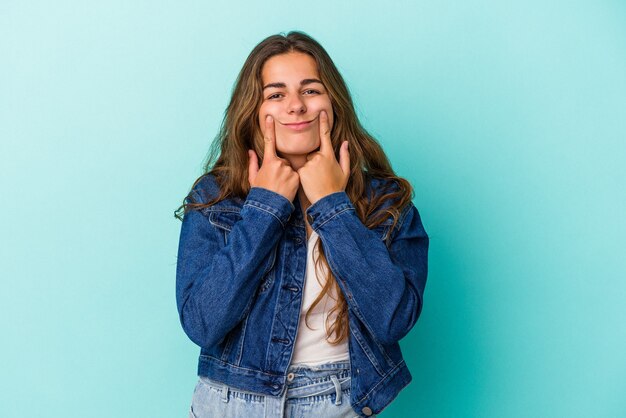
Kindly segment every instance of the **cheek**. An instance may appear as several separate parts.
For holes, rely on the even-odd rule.
[[[332,128],[334,123],[334,117],[332,105],[330,101],[326,101],[320,106],[319,111],[324,110],[328,116],[328,120],[329,122],[330,128]]]
[[[274,119],[276,125],[276,115],[279,114],[277,110],[272,106],[262,105],[259,110],[259,117],[258,122],[262,132],[266,131],[265,130],[265,119],[267,115],[271,115]]]
[[[267,114],[268,114],[264,107],[262,107],[259,109],[258,116],[258,123],[260,127],[262,132],[265,130],[265,125],[264,121]]]
[[[331,131],[334,125],[334,116],[332,108],[327,108],[329,109],[323,109],[325,110],[328,117],[329,129],[330,127]]]

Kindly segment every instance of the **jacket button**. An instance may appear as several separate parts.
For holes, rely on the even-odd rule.
[[[289,373],[287,377],[288,382],[289,381],[292,381],[293,380],[295,376],[294,373]]]
[[[362,412],[367,416],[371,416],[372,415],[372,411],[371,408],[370,408],[366,406],[367,407],[362,408]]]
[[[314,218],[311,214],[307,214],[307,219],[310,225],[311,224],[314,222]]]

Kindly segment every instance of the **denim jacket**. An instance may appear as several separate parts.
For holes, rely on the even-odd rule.
[[[197,374],[240,389],[273,396],[280,396],[286,388],[287,369],[290,364],[300,315],[307,257],[305,215],[322,242],[329,266],[348,304],[349,330],[349,353],[351,365],[351,406],[363,417],[380,413],[412,379],[398,343],[416,323],[422,308],[422,300],[427,274],[427,256],[429,241],[416,207],[411,203],[404,208],[393,230],[391,217],[376,228],[368,229],[357,216],[354,206],[344,191],[333,193],[318,200],[303,213],[297,198],[292,202],[278,193],[254,186],[245,199],[229,198],[201,210],[193,210],[185,214],[181,229],[176,276],[177,306],[182,327],[190,339],[201,347]],[[218,194],[218,185],[212,174],[205,174],[185,200],[204,203]],[[383,180],[372,179],[369,185],[375,192],[383,184]]]

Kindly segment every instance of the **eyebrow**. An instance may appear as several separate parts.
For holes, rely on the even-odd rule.
[[[263,89],[264,90],[268,88],[286,88],[286,84],[282,82],[277,82],[275,83],[270,83],[264,86]],[[318,79],[313,78],[309,79],[304,79],[300,82],[300,86],[302,86],[314,83],[319,83],[323,85],[323,83]]]

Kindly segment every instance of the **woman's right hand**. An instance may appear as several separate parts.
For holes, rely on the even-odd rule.
[[[248,178],[251,187],[261,187],[275,192],[293,201],[300,185],[300,181],[298,173],[292,169],[288,161],[277,156],[275,145],[275,136],[274,121],[272,117],[268,115],[265,120],[264,149],[264,156],[260,170],[257,156],[255,150],[248,150],[249,158],[249,165]]]

